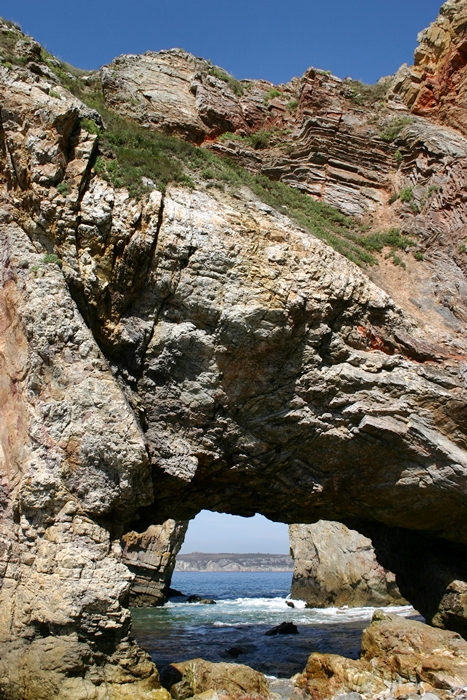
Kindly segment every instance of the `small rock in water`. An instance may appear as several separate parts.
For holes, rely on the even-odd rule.
[[[239,647],[234,646],[227,650],[226,649],[226,653],[230,656],[234,658],[238,658],[241,655],[245,653],[245,650]]]
[[[285,600],[287,606],[291,608],[295,608],[295,606],[293,602],[291,601],[286,600],[286,602]]]
[[[180,591],[176,589],[170,588],[169,588],[167,596],[168,598],[177,597],[182,597],[185,595]]]
[[[298,630],[297,626],[293,623],[284,621],[275,627],[266,632],[264,636],[270,636],[278,634],[298,634]]]
[[[334,696],[333,700],[363,700],[363,696],[360,693],[356,692],[349,692],[351,693],[342,694],[335,696]]]
[[[195,594],[191,594],[187,599],[188,604],[189,603],[194,603],[199,602],[203,599],[201,597]]]
[[[212,599],[204,598],[204,599],[199,596],[195,594],[194,594],[190,596],[189,596],[187,600],[188,603],[194,603],[207,604],[211,605],[212,604],[216,604],[216,601]]]

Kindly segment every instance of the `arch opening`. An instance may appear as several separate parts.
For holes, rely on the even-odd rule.
[[[292,526],[288,531],[286,525],[272,522],[259,515],[249,518],[203,511],[178,533],[182,535],[175,554],[164,607],[132,609],[134,635],[139,644],[149,652],[158,668],[200,657],[210,662],[242,663],[265,674],[289,678],[303,668],[312,649],[357,658],[360,651],[361,631],[368,624],[375,606],[403,601],[382,600],[352,608],[346,617],[345,611],[336,612],[336,601],[329,600],[326,604],[308,605],[304,595],[293,599],[290,594],[293,581],[293,559],[287,555],[290,544],[295,556],[295,576],[298,568],[302,574],[309,555],[303,551],[303,532],[309,539],[308,552],[320,547],[318,558],[324,559],[324,550],[335,545],[344,551],[346,543],[318,540],[319,536],[311,530],[320,526]],[[364,543],[350,554],[346,570],[334,571],[343,588],[345,576],[350,590],[348,571],[355,568],[350,560],[369,547]],[[289,634],[269,634],[281,626],[288,626]],[[301,528],[302,550],[298,550],[296,528]],[[316,576],[316,570],[310,570],[308,576]],[[404,612],[411,612],[410,606],[405,606]]]

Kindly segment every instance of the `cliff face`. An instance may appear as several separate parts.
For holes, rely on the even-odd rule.
[[[463,0],[450,0],[441,7],[440,14],[434,23],[418,35],[419,45],[415,53],[415,61],[412,67],[403,66],[395,77],[393,88],[396,98],[401,98],[414,114],[419,114],[439,123],[446,124],[466,135],[467,94],[467,9]]]
[[[294,560],[294,570],[291,593],[292,598],[305,600],[310,607],[349,606],[381,606],[400,605],[405,603],[396,585],[394,574],[384,569],[377,561],[371,540],[339,523],[323,521],[319,521],[312,525],[289,525],[289,533],[291,550]]]
[[[0,397],[1,401],[0,688],[5,698],[41,697],[127,697],[130,693],[163,698],[156,669],[129,638],[130,616],[127,608],[133,576],[122,560],[122,536],[174,519],[185,521],[204,508],[248,516],[259,512],[276,521],[310,523],[322,518],[357,522],[361,532],[376,523],[380,529],[378,557],[395,560],[389,568],[406,577],[402,593],[435,623],[466,629],[464,608],[466,525],[465,479],[467,472],[465,364],[465,210],[464,177],[467,142],[461,133],[418,116],[400,123],[401,107],[362,88],[314,71],[275,90],[261,81],[239,85],[216,68],[178,51],[122,58],[98,75],[83,76],[53,59],[11,25],[1,23],[1,49],[14,63],[0,65],[1,113],[0,255],[1,259]],[[411,547],[450,540],[436,590],[426,589],[434,559],[422,571],[404,561],[404,533],[411,532]],[[160,129],[183,135],[200,146],[160,135]],[[122,122],[118,111],[150,128],[138,130],[134,121]]]
[[[293,567],[293,563],[290,556],[274,554],[243,554],[227,553],[215,554],[194,552],[196,553],[178,555],[175,570],[180,571],[251,571],[249,572],[291,571]]]

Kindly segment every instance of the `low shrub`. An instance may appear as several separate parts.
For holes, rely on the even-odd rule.
[[[62,182],[58,184],[56,188],[59,193],[63,196],[67,196],[69,193],[69,188],[67,183],[66,182]]]
[[[243,94],[244,90],[242,83],[222,69],[215,66],[209,67],[209,74],[228,84],[230,88],[237,96],[241,96]]]
[[[399,135],[404,128],[413,122],[413,118],[407,116],[402,117],[396,117],[388,124],[386,126],[382,132],[380,132],[380,136],[382,140],[388,143],[392,143]]]
[[[55,264],[59,266],[60,267],[62,267],[62,262],[58,255],[50,253],[47,254],[42,257],[42,263],[47,264]]]
[[[271,88],[265,96],[263,102],[265,106],[267,106],[270,100],[274,99],[274,98],[282,96],[282,92],[276,88],[274,87],[275,88]]]
[[[399,193],[399,198],[402,202],[406,203],[410,203],[413,199],[414,195],[413,194],[413,188],[411,187],[404,187]]]
[[[82,128],[89,133],[95,135],[100,135],[101,131],[100,127],[96,123],[96,122],[91,119],[86,118],[82,118],[80,121],[81,128]]]
[[[380,81],[375,84],[366,84],[359,81],[347,78],[343,83],[345,96],[351,100],[354,104],[361,105],[370,106],[384,99],[390,81]]]
[[[256,149],[263,149],[268,147],[270,142],[271,137],[271,133],[265,130],[260,130],[250,135],[249,139],[252,146]]]

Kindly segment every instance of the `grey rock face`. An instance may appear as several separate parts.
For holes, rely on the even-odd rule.
[[[370,539],[340,523],[324,521],[319,521],[312,525],[289,525],[289,532],[291,551],[294,558],[294,572],[291,592],[292,598],[305,600],[310,607],[355,606],[375,606],[396,605],[405,603],[397,587],[394,574],[384,569],[378,562]]]
[[[150,526],[147,531],[141,534],[134,532],[127,533],[124,537],[123,560],[135,577],[131,587],[130,602],[130,607],[147,607],[161,605],[166,602],[177,555],[183,543],[189,522],[177,522],[173,520],[169,520],[161,525]]]

